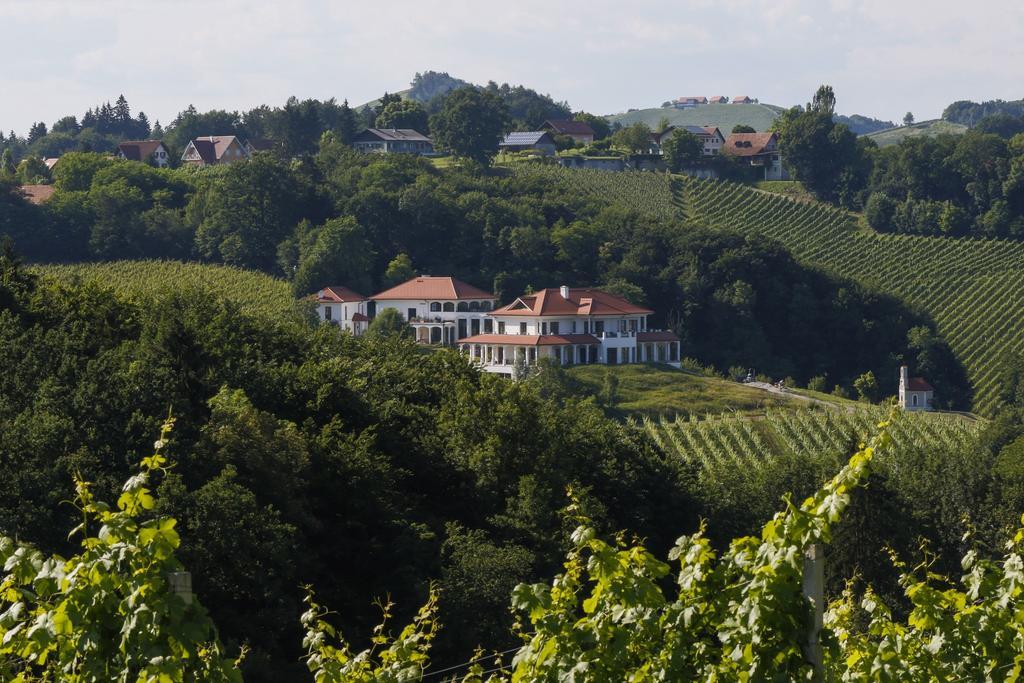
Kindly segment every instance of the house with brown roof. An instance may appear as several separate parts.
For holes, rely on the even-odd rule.
[[[495,310],[487,316],[492,322],[492,331],[458,340],[459,347],[487,372],[514,377],[520,377],[526,369],[543,359],[550,359],[561,365],[659,362],[679,366],[680,358],[679,338],[673,333],[648,329],[647,319],[654,311],[631,303],[624,298],[593,288],[573,288],[562,286],[522,295],[508,305]]]
[[[731,100],[731,104],[752,104],[756,103],[756,100],[747,96],[743,95],[744,96],[734,96]]]
[[[922,377],[910,377],[908,367],[901,365],[898,401],[901,408],[907,411],[933,411],[935,389]]]
[[[725,96],[713,96],[708,98],[708,104],[726,104],[729,102],[729,98]]]
[[[215,165],[229,163],[249,158],[249,154],[240,140],[235,136],[206,136],[197,138],[189,142],[181,157],[182,162],[189,165],[200,166]]]
[[[367,298],[360,294],[344,286],[330,286],[320,290],[316,296],[316,306],[318,317],[326,323],[335,324],[348,331],[355,336],[359,336],[364,333],[370,320],[366,312]]]
[[[166,148],[160,140],[142,140],[140,141],[126,141],[119,143],[117,155],[120,159],[149,163],[161,167],[168,166],[170,159]]]
[[[540,130],[549,131],[556,135],[564,135],[570,137],[577,143],[589,144],[593,142],[595,138],[595,132],[591,126],[585,122],[566,119],[548,119],[540,126]]]
[[[704,96],[683,96],[675,99],[672,105],[676,108],[691,108],[699,105],[708,104],[708,99]]]
[[[773,132],[761,132],[757,133],[732,133],[725,140],[722,150],[722,154],[731,156],[742,162],[754,167],[763,168],[764,180],[784,180],[789,179],[789,175],[782,163],[782,156],[778,143],[778,135]]]
[[[352,145],[355,150],[366,153],[394,153],[431,154],[434,150],[432,139],[412,129],[389,129],[367,128],[357,135],[353,140]]]
[[[514,131],[508,133],[499,144],[499,149],[504,152],[520,152],[534,150],[548,157],[557,153],[557,145],[551,131]]]

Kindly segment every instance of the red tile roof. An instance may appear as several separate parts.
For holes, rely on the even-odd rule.
[[[319,291],[317,297],[317,301],[323,303],[334,303],[364,301],[366,297],[344,286],[329,286]]]
[[[469,299],[494,299],[494,295],[454,278],[446,276],[442,277],[419,276],[375,295],[371,299],[410,300],[425,300],[429,299],[442,300]]]
[[[722,148],[722,153],[737,156],[754,156],[766,153],[766,147],[776,138],[776,134],[772,132],[761,132],[757,133],[733,133],[728,136]]]
[[[749,97],[744,95],[742,96],[736,96],[732,97],[732,102],[735,103],[738,101],[749,101],[753,99]]]
[[[41,204],[51,197],[55,191],[54,185],[34,184],[20,186],[21,191],[29,202],[35,204]]]
[[[728,98],[724,96],[713,96],[708,98],[709,103],[722,103],[726,102]]]
[[[595,135],[593,128],[586,122],[564,119],[548,119],[541,126],[542,129],[549,128],[560,134],[569,135]]]
[[[494,344],[518,346],[533,346],[576,345],[587,345],[598,344],[599,340],[595,336],[588,334],[542,335],[481,334],[458,340],[457,344]]]
[[[672,332],[668,331],[650,331],[646,332],[637,332],[637,342],[654,342],[675,341],[679,341],[678,336]]]
[[[924,379],[920,377],[910,377],[908,383],[907,390],[912,391],[934,391],[934,388]]]
[[[567,298],[562,298],[560,288],[547,288],[530,295],[521,296],[512,304],[495,310],[492,314],[497,316],[592,315],[650,314],[654,311],[630,303],[624,298],[591,288],[569,288]]]
[[[369,322],[369,317],[361,313],[357,312],[352,315],[352,322]]]

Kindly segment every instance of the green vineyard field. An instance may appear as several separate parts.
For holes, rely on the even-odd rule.
[[[171,261],[148,260],[37,266],[33,268],[46,277],[67,281],[78,281],[97,284],[113,289],[128,299],[141,302],[152,300],[171,293],[198,290],[214,292],[237,304],[243,311],[272,317],[295,315],[298,309],[287,282],[258,272],[225,266]]]
[[[965,239],[884,234],[858,229],[854,217],[843,211],[818,204],[800,202],[729,182],[704,180],[646,172],[621,173],[561,169],[556,167],[532,167],[518,172],[547,174],[550,181],[560,181],[582,192],[613,198],[627,205],[672,220],[768,236],[778,240],[802,261],[873,286],[900,298],[932,319],[966,369],[974,391],[974,412],[990,416],[998,406],[997,364],[1004,351],[1024,351],[1024,243],[999,240]]]

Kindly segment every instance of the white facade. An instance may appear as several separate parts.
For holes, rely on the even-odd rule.
[[[413,328],[416,340],[421,343],[451,345],[463,338],[484,333],[490,333],[492,322],[487,315],[494,307],[493,300],[481,299],[373,299],[375,315],[387,308],[392,308],[398,311]]]
[[[907,411],[933,411],[934,389],[922,378],[910,378],[907,366],[902,366],[900,370],[900,377],[898,403],[901,408]]]
[[[345,288],[339,287],[329,287],[319,291],[317,295],[316,306],[318,318],[325,323],[337,325],[355,336],[360,336],[365,332],[370,319],[367,314],[367,300],[360,295]]]
[[[647,318],[651,311],[631,305],[623,299],[591,290],[571,290],[564,286],[556,290],[545,290],[496,311],[488,316],[493,322],[493,332],[472,336],[459,342],[460,349],[474,360],[484,371],[516,377],[541,360],[548,359],[562,365],[593,364],[625,364],[647,362],[661,362],[679,367],[680,347],[678,338],[673,333],[648,331]],[[623,308],[618,312],[611,311],[618,304]]]

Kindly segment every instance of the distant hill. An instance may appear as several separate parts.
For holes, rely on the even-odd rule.
[[[671,124],[678,126],[682,125],[717,126],[727,135],[736,125],[748,125],[759,131],[769,130],[774,120],[786,109],[777,105],[765,104],[736,105],[732,104],[708,104],[686,109],[663,107],[636,110],[606,117],[613,125],[616,121],[625,127],[642,121],[652,128],[656,127],[662,118],[668,118]],[[846,124],[856,135],[862,135],[876,131],[895,127],[894,123],[856,114],[847,116],[837,114],[834,118],[836,122]]]
[[[995,100],[979,103],[963,100],[952,103],[943,111],[942,118],[947,121],[968,126],[974,126],[986,117],[998,114],[1004,114],[1016,117],[1024,117],[1024,99],[1013,101]]]
[[[736,125],[748,125],[759,131],[767,130],[784,109],[777,106],[765,104],[709,104],[686,109],[679,109],[668,107],[641,109],[605,117],[612,124],[618,123],[625,127],[641,121],[654,129],[662,118],[667,118],[672,125],[680,126],[684,125],[717,126],[727,135]]]
[[[939,119],[920,122],[907,126],[889,128],[870,133],[866,137],[872,139],[881,147],[898,144],[906,138],[922,136],[933,137],[942,134],[961,134],[968,130],[968,126]]]
[[[895,123],[891,121],[885,121],[857,114],[850,116],[835,114],[832,119],[837,123],[845,124],[851,131],[857,135],[864,135],[881,130],[897,127]]]

